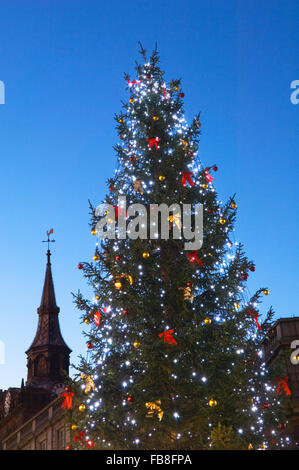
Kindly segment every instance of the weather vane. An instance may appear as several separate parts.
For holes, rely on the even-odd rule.
[[[52,241],[52,243],[56,241],[55,240],[51,240],[50,237],[51,233],[52,235],[54,231],[52,227],[50,230],[46,232],[48,238],[46,238],[48,239],[41,242],[46,243],[48,243],[48,252],[49,250],[49,246],[51,245],[49,245]]]

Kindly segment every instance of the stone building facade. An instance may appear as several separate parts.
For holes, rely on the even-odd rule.
[[[26,352],[27,358],[27,380],[25,385],[23,379],[20,388],[10,388],[4,391],[0,390],[0,449],[15,450],[41,449],[48,450],[64,449],[66,444],[69,440],[69,429],[65,423],[64,412],[61,408],[61,394],[64,389],[64,383],[69,371],[69,359],[71,351],[65,343],[61,334],[58,317],[59,309],[56,304],[55,294],[50,261],[51,252],[48,248],[46,271],[41,303],[37,311],[39,318],[36,335],[30,347]]]

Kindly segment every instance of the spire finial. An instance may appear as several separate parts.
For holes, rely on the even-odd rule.
[[[51,241],[53,243],[56,241],[50,239],[50,235],[54,233],[54,231],[52,227],[50,230],[46,232],[47,236],[47,240],[41,241],[44,243],[48,243],[47,258],[47,264],[50,264],[50,258],[51,254],[50,249],[50,245]]]

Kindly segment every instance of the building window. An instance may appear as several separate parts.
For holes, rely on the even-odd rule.
[[[44,440],[42,441],[41,441],[39,446],[40,450],[47,450],[47,442],[48,441]]]
[[[64,450],[65,448],[65,434],[64,427],[63,427],[56,430],[56,446],[57,450]]]

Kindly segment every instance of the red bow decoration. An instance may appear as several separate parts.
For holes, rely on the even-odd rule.
[[[170,344],[177,345],[177,344],[176,340],[172,337],[172,333],[174,333],[174,329],[171,329],[159,334],[158,336],[161,338],[164,337],[164,343],[168,343]]]
[[[170,96],[166,89],[167,88],[163,88],[163,95],[165,99],[169,99]]]
[[[94,318],[94,322],[96,326],[100,326],[101,314],[98,310],[96,313],[95,311]]]
[[[189,259],[190,262],[194,263],[196,261],[200,266],[204,266],[204,264],[198,257],[198,250],[196,250],[192,252],[185,255],[189,258]]]
[[[63,409],[71,409],[72,407],[72,397],[74,396],[74,392],[70,391],[66,392],[64,392],[60,395],[64,398],[64,400],[61,407]]]
[[[156,138],[149,138],[147,139],[149,146],[149,148],[152,148],[154,145],[157,151],[160,148],[158,144],[159,140],[159,137],[154,137]]]
[[[82,441],[80,442],[85,441],[84,434],[85,436],[85,432],[83,429],[80,433],[74,436],[74,442],[80,441]]]
[[[205,170],[205,174],[206,180],[209,182],[211,182],[215,179],[209,174],[208,170]]]
[[[185,188],[187,182],[191,185],[189,186],[194,186],[194,183],[191,177],[192,175],[193,177],[193,172],[189,171],[183,171],[181,172],[182,178],[182,184]]]
[[[140,81],[138,80],[132,80],[134,81],[127,80],[129,86],[130,86],[141,83],[141,79]]]
[[[248,312],[251,316],[252,314],[256,322],[256,324],[258,329],[261,330],[261,328],[258,321],[259,314],[256,312],[249,310],[248,311]]]
[[[281,394],[280,393],[283,389],[288,397],[289,396],[291,395],[291,391],[287,383],[288,379],[288,377],[286,376],[282,378],[276,378],[275,380],[278,384],[276,390],[277,394]]]

